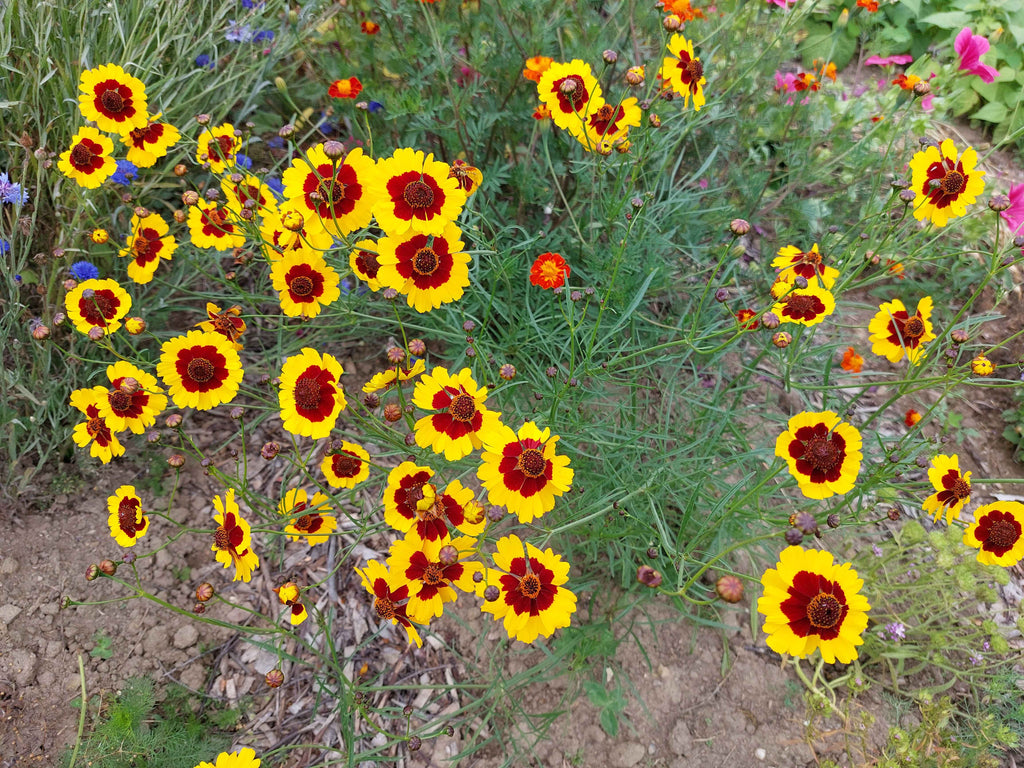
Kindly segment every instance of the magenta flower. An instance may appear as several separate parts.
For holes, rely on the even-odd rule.
[[[1012,185],[1008,194],[1011,204],[1009,208],[1000,214],[1009,227],[1012,233],[1017,234],[1024,226],[1024,184]]]
[[[864,65],[868,65],[887,66],[897,64],[899,65],[912,63],[913,59],[912,55],[906,54],[901,55],[895,55],[884,57],[884,58],[877,55],[872,55],[864,61]]]
[[[956,37],[954,47],[961,58],[960,69],[965,70],[980,77],[985,83],[992,83],[999,74],[998,70],[980,62],[980,57],[989,50],[990,45],[988,40],[980,35],[973,35],[971,29],[965,27]]]
[[[773,4],[779,7],[784,9],[788,9],[789,5],[795,3],[797,0],[765,0],[769,4]]]

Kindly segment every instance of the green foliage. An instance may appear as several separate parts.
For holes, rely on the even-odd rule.
[[[114,655],[112,638],[101,629],[96,631],[93,636],[94,647],[89,651],[90,655],[94,658],[105,660],[109,659]]]
[[[1013,454],[1016,461],[1024,462],[1024,393],[1019,389],[1015,389],[1013,396],[1016,402],[1015,406],[1004,411],[1002,417],[1007,424],[1002,434],[1004,438],[1013,445]]]
[[[613,688],[609,688],[598,682],[584,680],[583,689],[592,705],[599,710],[599,721],[602,728],[608,735],[614,738],[619,734],[619,717],[626,708],[628,704],[621,686],[617,685]]]

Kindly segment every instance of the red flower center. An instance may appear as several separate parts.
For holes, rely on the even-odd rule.
[[[345,185],[334,178],[322,180],[320,183],[317,190],[321,200],[332,206],[333,206],[345,199]]]
[[[805,451],[803,457],[813,467],[814,471],[827,474],[831,472],[841,460],[843,452],[827,437],[813,437],[805,443]]]
[[[461,393],[452,399],[447,411],[450,416],[457,421],[464,423],[468,423],[472,420],[476,413],[476,405],[472,396],[466,393]]]
[[[971,486],[964,478],[959,477],[950,489],[958,500],[964,500],[969,498],[971,493]]]
[[[443,567],[438,563],[428,563],[421,578],[424,583],[431,586],[436,586],[444,583]]]
[[[580,75],[573,74],[554,82],[553,87],[558,96],[560,109],[565,113],[582,111],[589,97],[585,83]]]
[[[905,324],[903,330],[903,337],[910,339],[918,339],[924,335],[926,329],[923,321],[919,316],[915,316],[908,319]]]
[[[842,617],[843,605],[832,594],[820,593],[811,599],[807,606],[807,617],[813,627],[820,629],[829,629],[835,626]]]
[[[219,526],[216,530],[214,536],[214,542],[216,547],[220,550],[226,550],[230,549],[230,534],[224,526]]]
[[[332,468],[335,474],[340,477],[354,477],[359,471],[361,464],[358,458],[346,453],[342,453],[332,456]]]
[[[133,498],[128,497],[121,500],[118,507],[118,522],[119,526],[124,533],[129,536],[134,536],[137,531],[141,526],[136,526],[137,514],[139,504],[138,500]]]
[[[788,297],[785,302],[785,308],[782,313],[797,319],[810,320],[826,309],[821,300],[812,295],[795,294]]]
[[[1004,553],[1012,548],[1020,537],[1020,531],[1019,526],[1015,525],[1011,520],[1001,519],[994,522],[989,528],[984,547],[987,550],[996,551],[1000,550]]]
[[[94,156],[98,154],[83,142],[80,142],[73,147],[70,156],[70,162],[78,169],[89,167],[92,163]]]
[[[295,400],[298,407],[307,410],[313,410],[319,407],[321,396],[321,383],[317,378],[311,377],[307,377],[299,380],[296,384],[294,392]]]
[[[537,478],[544,474],[546,466],[546,462],[541,451],[535,448],[531,448],[523,451],[518,460],[516,468],[530,478]]]
[[[686,70],[690,77],[692,83],[697,83],[703,75],[704,70],[701,62],[695,59],[691,59],[686,66]]]
[[[312,523],[313,519],[311,515],[307,514],[298,518],[293,524],[296,529],[302,531],[308,531]]]
[[[207,150],[207,155],[210,162],[225,162],[231,157],[234,146],[234,137],[226,135],[220,135],[208,143]]]
[[[108,89],[101,94],[100,99],[104,108],[109,112],[118,113],[124,110],[125,106],[125,101],[121,95],[117,90]]]
[[[430,207],[434,201],[434,193],[430,186],[422,180],[414,180],[406,185],[404,190],[402,196],[407,205],[414,209],[425,209]]]
[[[529,573],[522,578],[519,583],[518,590],[526,599],[533,599],[537,598],[541,590],[541,581],[535,574]]]
[[[941,181],[941,188],[944,194],[949,196],[953,196],[959,193],[965,187],[965,178],[960,172],[953,170],[949,170]]]
[[[305,275],[299,275],[292,279],[289,284],[289,288],[292,293],[298,296],[305,297],[311,295],[314,290],[314,283],[312,279]]]
[[[202,357],[196,357],[188,362],[186,370],[189,377],[192,381],[202,384],[211,381],[215,375],[215,367],[210,361]]]
[[[360,270],[368,277],[372,279],[376,278],[379,268],[379,264],[377,258],[374,254],[364,251],[360,251],[355,260]]]
[[[422,276],[429,276],[439,267],[439,261],[437,253],[431,247],[425,247],[418,250],[414,256],[412,262],[413,271]]]
[[[99,417],[93,417],[88,420],[87,425],[87,430],[90,435],[95,436],[99,435],[101,432],[106,431],[106,425],[104,420]]]
[[[379,597],[375,599],[374,606],[375,611],[381,619],[389,620],[395,618],[395,607],[392,601],[387,598]]]
[[[110,394],[108,399],[111,409],[116,412],[126,411],[131,407],[132,401],[130,395],[127,394],[119,390],[115,390]]]

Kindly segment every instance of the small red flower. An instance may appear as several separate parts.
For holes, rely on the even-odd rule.
[[[847,348],[840,365],[845,370],[852,373],[857,373],[861,372],[864,361],[863,357],[856,353],[855,348],[851,346]]]
[[[571,269],[565,260],[560,254],[547,252],[539,255],[531,267],[530,276],[530,283],[545,289],[551,289],[563,286],[567,277],[571,274]]]
[[[922,417],[920,413],[913,409],[910,409],[906,411],[904,422],[907,427],[913,427],[920,421]]]
[[[363,33],[370,35],[374,35],[378,33],[380,29],[380,26],[374,22],[370,21],[363,21],[361,24],[361,29]]]
[[[878,0],[857,0],[856,6],[863,8],[870,13],[876,13],[879,9],[879,5]]]
[[[337,80],[332,83],[328,90],[328,95],[335,98],[355,99],[362,90],[362,84],[355,76],[344,80]]]
[[[758,329],[760,325],[759,321],[756,317],[756,313],[747,307],[736,312],[735,316],[741,329],[753,331]]]

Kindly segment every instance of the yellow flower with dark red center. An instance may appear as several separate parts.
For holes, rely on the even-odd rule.
[[[393,288],[406,296],[408,305],[421,313],[428,312],[462,297],[465,288],[469,286],[468,265],[472,257],[463,250],[464,244],[461,240],[461,230],[449,221],[444,229],[432,236],[411,231],[401,236],[387,236],[378,240],[378,278],[382,286]]]
[[[551,435],[548,427],[541,431],[533,421],[526,421],[517,432],[503,424],[481,436],[485,447],[477,474],[486,490],[491,504],[506,507],[509,511],[518,515],[520,522],[528,523],[553,509],[555,498],[570,490],[574,475],[568,456],[555,455],[558,437]]]
[[[272,262],[296,252],[311,253],[321,253],[331,248],[333,243],[333,238],[323,228],[302,226],[297,231],[285,228],[281,213],[268,212],[263,218],[260,229],[263,252],[266,258]]]
[[[983,171],[975,170],[977,159],[975,149],[968,147],[960,157],[952,140],[946,138],[939,147],[931,146],[915,154],[909,164],[912,175],[911,188],[916,195],[913,205],[915,218],[919,220],[929,219],[938,227],[944,227],[949,219],[965,215],[967,205],[975,202],[984,189]]]
[[[287,358],[283,364],[280,380],[279,402],[284,429],[292,434],[319,439],[328,436],[333,428],[340,413],[347,405],[345,394],[339,379],[344,372],[342,366],[332,355],[319,353],[314,349],[306,347],[297,355]]]
[[[819,649],[826,663],[850,663],[858,657],[857,646],[863,643],[862,634],[867,627],[869,603],[860,592],[863,583],[849,563],[835,564],[830,553],[818,550],[805,550],[797,545],[783,550],[775,569],[767,569],[761,579],[765,591],[758,602],[758,611],[765,616],[763,631],[768,634],[767,645],[778,653],[804,658]]]
[[[305,156],[294,159],[290,167],[283,172],[282,177],[288,208],[302,213],[306,227],[310,229],[321,228],[334,237],[340,237],[369,225],[376,197],[373,184],[377,169],[375,162],[364,154],[360,148],[353,149],[342,159],[333,161],[327,156],[322,143],[308,149]]]
[[[355,275],[361,280],[365,282],[371,291],[376,292],[380,290],[381,284],[377,277],[380,266],[378,261],[377,244],[374,240],[365,239],[357,242],[349,256],[349,265]]]
[[[134,128],[142,128],[148,123],[147,104],[144,84],[139,79],[127,74],[119,65],[105,64],[82,72],[79,83],[79,107],[85,119],[95,123],[100,130],[111,133],[122,134]]]
[[[488,410],[485,405],[487,389],[477,387],[469,368],[464,368],[452,377],[446,368],[435,367],[429,374],[425,374],[417,383],[413,396],[413,404],[422,410],[436,412],[418,420],[415,425],[415,441],[422,448],[430,447],[435,453],[443,453],[447,461],[456,461],[482,447],[480,434],[497,429],[501,413]]]
[[[86,335],[93,327],[100,328],[107,334],[116,332],[121,326],[120,320],[128,314],[132,305],[132,300],[125,290],[114,279],[91,279],[83,281],[65,295],[65,307],[67,315],[77,330]]]
[[[278,212],[278,203],[272,191],[268,185],[256,176],[247,173],[238,181],[232,180],[232,175],[221,179],[221,189],[224,194],[224,207],[240,218],[244,209],[248,208],[258,220]]]
[[[945,510],[947,524],[951,524],[953,519],[958,519],[962,510],[969,500],[971,495],[970,472],[961,474],[958,463],[958,456],[938,455],[932,459],[932,466],[928,471],[929,480],[936,491],[923,502],[923,510],[933,515],[936,522]]]
[[[233,564],[235,568],[234,581],[250,582],[253,570],[259,567],[259,558],[252,549],[251,530],[249,525],[240,514],[235,498],[235,489],[229,488],[223,500],[218,496],[213,497],[213,503],[217,512],[213,517],[218,526],[214,533],[214,539],[211,550],[215,552],[216,560],[226,568]]]
[[[433,476],[433,470],[428,467],[416,465],[412,462],[406,461],[394,468],[389,474],[384,494],[385,522],[393,528],[402,533],[408,532],[421,518],[421,510],[426,511],[432,504],[434,492],[432,485],[428,493],[425,488]]]
[[[788,429],[777,438],[775,452],[777,456],[786,460],[790,472],[797,481],[801,491],[807,498],[820,499],[848,492],[854,488],[862,459],[862,439],[857,429],[844,421],[833,411],[819,412],[803,412],[789,419]]]
[[[483,596],[488,586],[498,586],[499,597],[480,606],[483,612],[492,614],[495,620],[501,619],[509,637],[530,644],[539,636],[550,637],[556,629],[569,626],[576,607],[576,595],[564,586],[568,581],[569,563],[564,561],[550,549],[542,550],[512,534],[496,541],[496,550],[492,557],[496,568],[486,568],[484,579],[476,585],[478,595]]]
[[[191,207],[188,214],[188,226],[192,243],[198,248],[212,248],[223,251],[243,246],[245,242],[245,234],[238,220],[227,208],[201,198]]]
[[[158,214],[153,213],[143,218],[133,214],[130,225],[131,232],[126,241],[126,247],[119,250],[118,256],[131,258],[127,271],[129,277],[136,283],[145,284],[151,282],[161,258],[170,260],[178,245],[173,236],[168,235],[169,227],[165,220]]]
[[[337,528],[337,518],[329,513],[332,509],[327,496],[319,491],[310,499],[304,489],[290,489],[276,508],[279,514],[292,518],[286,525],[284,530],[289,541],[300,541],[304,536],[310,546],[329,540],[329,534]]]
[[[235,165],[237,154],[242,144],[240,136],[236,136],[234,126],[228,122],[211,129],[203,130],[198,139],[196,161],[201,164],[208,163],[211,171],[216,174],[220,174]]]
[[[364,569],[354,569],[360,575],[363,586],[374,598],[374,611],[379,618],[400,625],[405,629],[410,642],[422,648],[422,640],[413,622],[407,614],[407,606],[410,595],[410,586],[404,579],[398,578],[384,565],[374,560],[370,560]]]
[[[240,350],[244,347],[239,340],[246,330],[246,322],[240,318],[241,308],[238,304],[223,311],[215,304],[208,302],[206,308],[208,319],[196,324],[201,330],[220,334],[230,342],[236,350]]]
[[[250,748],[244,748],[236,752],[228,753],[223,752],[218,755],[215,766],[206,762],[202,762],[194,768],[259,768],[261,760],[255,758],[255,751]]]
[[[330,486],[334,488],[346,488],[351,489],[368,478],[370,469],[369,454],[366,450],[355,444],[343,440],[341,446],[331,453],[326,454],[321,463],[321,470]]]
[[[899,86],[902,90],[912,91],[917,83],[921,82],[921,78],[916,75],[903,73],[899,73],[891,82],[891,84]]]
[[[473,580],[473,574],[484,570],[481,563],[470,560],[476,550],[476,538],[460,537],[452,540],[447,534],[442,538],[432,540],[420,538],[413,529],[403,538],[392,543],[387,563],[389,570],[396,578],[409,584],[410,596],[407,606],[407,613],[415,621],[426,624],[431,618],[442,616],[444,603],[455,602],[457,595],[453,586],[465,592],[474,592],[476,586]],[[447,564],[441,561],[440,551],[447,546],[453,547],[457,553],[455,561]]]
[[[340,278],[337,272],[329,266],[321,255],[310,251],[295,251],[272,263],[270,274],[273,287],[278,293],[283,314],[290,317],[315,318],[322,309],[340,298]]]
[[[159,158],[166,156],[168,149],[179,141],[180,134],[177,128],[168,123],[159,122],[160,113],[150,118],[144,126],[134,128],[128,132],[120,134],[120,142],[128,148],[126,159],[139,168],[149,168],[155,165]]]
[[[839,273],[836,269],[825,265],[816,242],[810,251],[801,251],[797,246],[787,245],[778,251],[778,257],[772,261],[772,266],[779,269],[778,279],[792,284],[797,276],[807,279],[809,286],[820,287],[831,290]]]
[[[852,373],[857,373],[861,372],[864,361],[863,357],[856,353],[855,347],[848,347],[844,354],[840,365],[842,369]]]
[[[379,226],[390,236],[402,236],[410,230],[416,233],[441,236],[459,216],[466,201],[466,195],[457,179],[450,177],[450,167],[445,163],[434,160],[433,155],[408,148],[398,148],[391,157],[378,162],[373,181],[375,188],[371,195],[377,199],[372,211]]]
[[[73,391],[70,397],[70,404],[86,416],[88,421],[75,425],[72,436],[76,445],[83,448],[91,444],[90,455],[101,460],[105,464],[110,462],[113,457],[124,455],[125,451],[111,428],[100,414],[100,401],[107,395],[104,387],[95,387],[90,389],[80,389]]]
[[[665,86],[683,97],[685,109],[692,97],[695,111],[699,111],[705,103],[703,87],[706,83],[703,64],[694,54],[693,43],[677,32],[670,40],[667,47],[671,57],[664,57],[660,74]]]
[[[973,358],[971,362],[971,368],[973,373],[980,376],[990,376],[994,371],[994,367],[990,359],[989,359],[982,353]]]
[[[553,63],[542,73],[538,83],[538,95],[541,102],[549,111],[552,118],[556,125],[576,136],[583,132],[586,120],[605,105],[598,82],[592,74],[590,65],[579,59],[575,59],[568,63]]]
[[[112,388],[99,401],[100,415],[116,433],[129,428],[134,434],[141,434],[155,423],[156,417],[167,407],[167,399],[154,376],[126,361],[119,361],[107,367],[107,375]]]
[[[123,547],[132,547],[148,530],[150,519],[144,515],[141,502],[133,485],[123,485],[116,490],[114,494],[108,497],[108,524],[111,536],[115,539],[117,544]]]
[[[808,285],[808,288],[794,288],[784,295],[772,308],[772,312],[778,316],[781,322],[812,326],[820,323],[835,311],[835,301],[831,292],[825,289]]]
[[[293,582],[287,582],[278,587],[273,590],[277,595],[280,603],[290,607],[289,616],[291,625],[296,626],[302,623],[309,616],[301,600],[301,594],[298,586]]]
[[[553,58],[545,56],[539,55],[527,59],[525,63],[525,67],[522,71],[522,76],[527,79],[535,82],[539,82],[544,72],[550,67],[553,62]]]
[[[393,385],[411,380],[425,371],[425,361],[418,358],[411,366],[404,364],[396,365],[374,375],[362,388],[363,393],[371,393],[390,388]]]
[[[69,149],[61,154],[58,161],[58,169],[66,176],[72,179],[82,187],[88,189],[97,188],[116,171],[116,162],[112,156],[113,142],[96,129],[89,126],[82,126],[73,138]]]
[[[469,199],[479,187],[483,180],[482,172],[477,168],[460,159],[456,159],[452,163],[449,176],[456,179],[459,183],[460,187]]]
[[[171,399],[178,408],[190,407],[200,410],[208,410],[220,404],[230,402],[236,395],[243,376],[241,361],[234,345],[218,333],[193,330],[182,336],[174,337],[163,343],[160,361],[157,366],[157,373],[168,388]]]
[[[551,289],[563,286],[567,278],[571,273],[571,268],[561,254],[548,252],[539,255],[532,264],[530,272],[530,284],[546,289]]]
[[[872,343],[872,353],[885,357],[892,363],[898,363],[905,355],[911,364],[919,363],[925,356],[923,344],[936,338],[930,318],[933,304],[931,297],[926,296],[919,300],[915,314],[911,317],[901,301],[897,299],[880,305],[879,311],[869,323],[869,339]]]
[[[978,508],[974,513],[975,522],[966,529],[963,540],[965,545],[978,549],[977,561],[984,564],[1008,567],[1015,565],[1024,557],[1024,504],[1014,501],[998,501]]]
[[[627,136],[630,127],[637,127],[641,124],[642,112],[637,103],[637,98],[629,98],[622,101],[617,107],[607,103],[589,113],[585,122],[584,130],[575,137],[590,151],[595,150],[603,141],[612,143]]]
[[[482,505],[476,501],[473,489],[464,487],[459,480],[453,480],[442,492],[429,482],[422,485],[418,492],[413,491],[411,495],[416,496],[422,493],[423,498],[416,503],[415,520],[410,530],[423,539],[434,541],[447,537],[450,533],[449,526],[453,527],[465,534],[474,536],[483,531],[486,526],[486,516]]]

